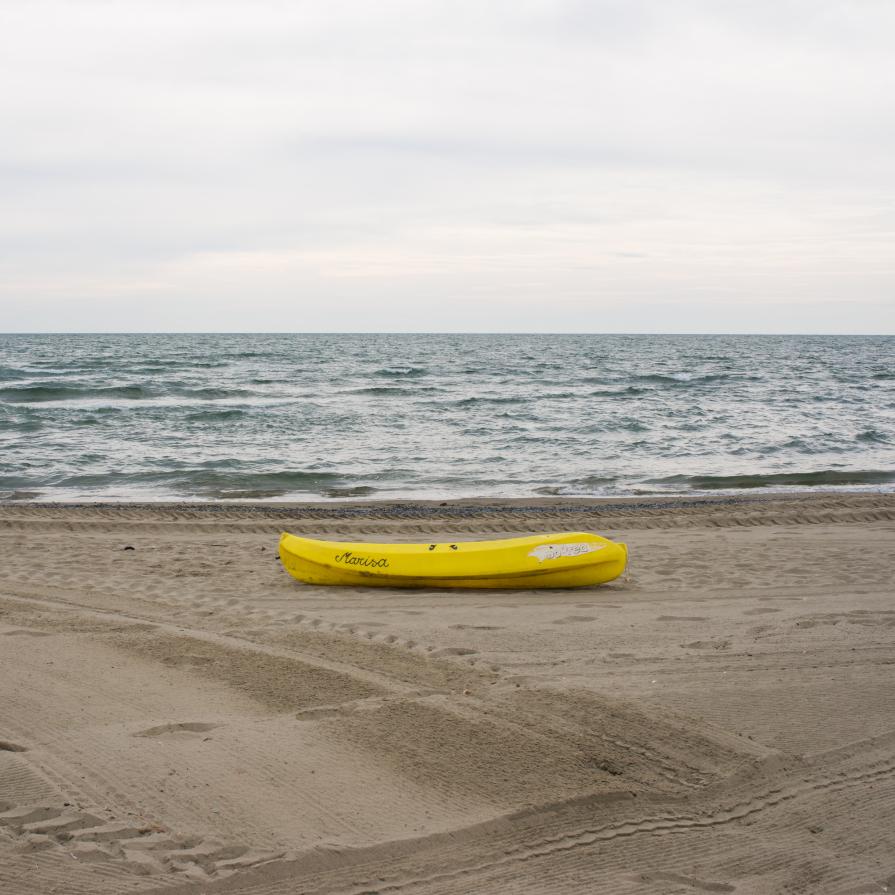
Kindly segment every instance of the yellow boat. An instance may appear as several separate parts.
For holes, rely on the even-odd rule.
[[[279,556],[286,570],[294,577],[309,584],[399,587],[489,588],[564,588],[601,584],[616,578],[625,570],[628,547],[591,533],[568,532],[554,534],[486,541],[410,544],[345,543],[316,540],[283,533],[279,545]]]

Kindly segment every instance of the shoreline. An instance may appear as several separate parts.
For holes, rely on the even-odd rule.
[[[888,477],[884,483],[803,486],[719,488],[592,495],[586,494],[533,494],[513,497],[468,494],[460,497],[376,496],[332,496],[316,495],[303,499],[283,499],[277,496],[256,496],[201,498],[174,498],[142,499],[135,497],[85,499],[81,498],[52,500],[43,492],[24,489],[8,491],[9,496],[0,497],[0,505],[103,506],[125,505],[130,506],[269,506],[273,507],[320,506],[376,507],[397,505],[440,506],[469,505],[487,503],[498,505],[527,505],[599,503],[641,503],[648,504],[695,501],[745,501],[749,500],[821,497],[840,495],[895,495],[895,472],[880,474]]]
[[[679,512],[687,517],[703,512],[723,514],[738,507],[761,522],[780,512],[796,522],[805,510],[814,509],[869,514],[868,519],[895,518],[895,492],[829,492],[793,493],[776,492],[762,495],[703,495],[690,497],[664,496],[647,500],[640,498],[467,498],[444,501],[428,500],[378,501],[374,500],[297,502],[291,503],[200,501],[144,502],[33,502],[0,501],[0,517],[19,514],[37,517],[61,512],[89,515],[144,513],[150,515],[202,516],[228,518],[309,519],[313,520],[396,519],[444,522],[494,518],[516,519],[601,520],[619,516],[629,524],[638,515],[660,514],[667,518]]]
[[[793,490],[718,494],[685,494],[597,496],[467,497],[438,499],[397,498],[393,499],[361,498],[334,498],[294,501],[238,499],[198,500],[97,500],[47,501],[0,499],[0,508],[33,507],[83,509],[98,508],[111,509],[116,507],[150,509],[197,509],[204,511],[243,509],[250,511],[290,512],[299,509],[385,509],[395,507],[422,508],[448,508],[489,507],[497,510],[518,508],[536,510],[541,508],[624,507],[681,507],[693,505],[766,503],[773,501],[830,500],[895,499],[895,490]]]

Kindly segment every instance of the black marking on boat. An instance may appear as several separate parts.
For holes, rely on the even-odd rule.
[[[385,568],[390,565],[386,557],[379,558],[355,554],[351,551],[345,551],[344,553],[338,554],[334,557],[335,562],[342,563],[347,565],[380,568]]]

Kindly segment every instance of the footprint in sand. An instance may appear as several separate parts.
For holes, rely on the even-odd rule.
[[[682,892],[686,889],[691,891],[713,893],[732,893],[736,890],[735,886],[720,882],[703,880],[698,878],[682,875],[677,873],[657,872],[639,874],[635,877],[638,882],[645,883],[656,883],[660,885],[663,892],[673,890],[668,888],[667,884],[674,884],[673,891]]]
[[[695,616],[685,616],[664,615],[657,617],[657,621],[691,621],[695,622],[708,621],[707,617]]]
[[[193,654],[186,654],[177,656],[164,656],[161,660],[165,665],[176,667],[197,667],[209,664],[213,661],[211,657]],[[255,629],[255,633],[260,633],[259,629]],[[246,631],[243,633],[250,633]]]
[[[136,737],[152,737],[169,735],[196,733],[203,733],[215,729],[221,725],[212,723],[196,722],[183,722],[181,723],[171,723],[150,728],[133,734]]]
[[[465,656],[478,654],[476,650],[459,647],[446,647],[434,651],[430,654],[434,657]]]
[[[0,751],[11,752],[24,752],[28,751],[27,747],[15,743],[10,741],[0,739]]]
[[[694,649],[710,649],[721,650],[728,649],[731,645],[731,640],[699,640],[693,642],[681,644],[681,648]]]
[[[553,620],[551,624],[567,624],[588,622],[596,620],[597,617],[593,616],[577,615],[571,615],[562,618]]]
[[[450,629],[461,630],[502,630],[502,626],[484,625],[454,624],[449,626]]]

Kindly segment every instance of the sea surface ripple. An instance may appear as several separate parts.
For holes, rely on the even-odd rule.
[[[0,500],[316,500],[322,498],[421,498],[621,495],[796,489],[895,490],[895,336],[425,335],[352,334],[16,335],[0,335]]]

